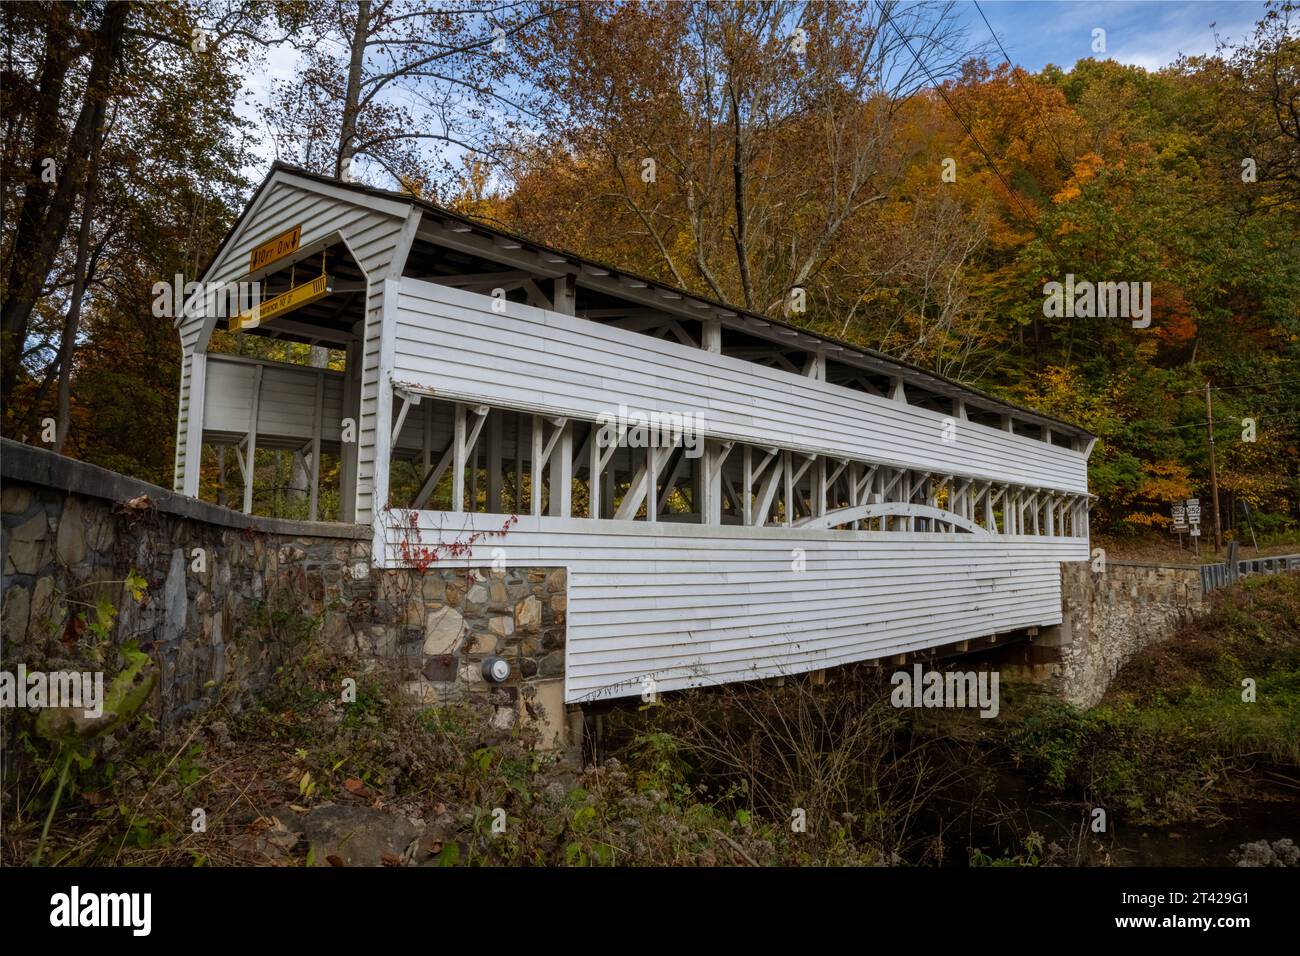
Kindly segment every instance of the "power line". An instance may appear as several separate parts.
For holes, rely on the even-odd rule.
[[[1020,82],[1017,76],[1017,70],[1004,46],[994,30],[977,0],[975,0],[974,5],[1006,61],[1011,69],[1012,80],[1020,87],[1022,92],[1042,121],[1043,129],[1065,167],[1069,170],[1071,165],[1060,146],[1052,134],[1045,115],[1037,102],[1029,92]]]
[[[1234,390],[1248,388],[1257,388],[1270,387],[1280,385],[1295,384],[1300,383],[1300,379],[1292,379],[1275,382],[1228,386],[1211,386],[1212,391]]]
[[[884,23],[888,24],[902,41],[913,58],[915,63],[923,72],[933,87],[965,130],[969,137],[989,164],[989,167],[1007,191],[1029,223],[1033,224],[1035,220],[997,167],[992,157],[979,141],[970,126],[957,110],[950,100],[940,84],[936,81],[926,65],[921,60],[905,34],[893,21],[880,0],[875,1]]]
[[[1261,383],[1256,383],[1228,386],[1211,386],[1212,391],[1236,390],[1254,388],[1266,388],[1281,385],[1300,384],[1300,379],[1292,379],[1273,382]],[[1204,388],[1199,388],[1194,390],[1180,393],[1175,397],[1184,397],[1188,395],[1199,395],[1203,394]]]
[[[1216,418],[1216,424],[1235,429],[1240,423],[1248,418],[1256,422],[1286,419],[1300,418],[1300,412],[1291,412],[1287,413],[1270,413],[1262,415],[1235,417],[1231,416]],[[1157,434],[1189,428],[1205,428],[1209,423],[1207,419],[1197,422],[1169,426],[1157,429],[1143,429],[1145,434]]]

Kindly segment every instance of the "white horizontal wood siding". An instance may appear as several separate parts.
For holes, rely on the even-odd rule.
[[[409,244],[398,251],[410,203],[373,197],[282,173],[268,183],[236,233],[232,235],[201,281],[207,283],[236,281],[247,275],[251,249],[297,224],[302,224],[301,247],[338,232],[368,279],[365,307],[366,317],[359,369],[360,393],[357,441],[357,522],[369,524],[375,476],[375,449],[380,386],[380,342],[384,279],[397,259],[404,259]],[[197,349],[204,352],[216,319],[186,319],[180,326],[183,358]],[[186,428],[178,427],[177,488],[182,486],[181,472],[187,467]],[[181,419],[187,418],[190,387],[189,363],[183,360],[180,405]]]
[[[1087,559],[1087,539],[926,533],[807,531],[781,528],[709,527],[523,516],[504,536],[479,539],[469,556],[451,561],[455,567],[488,566],[499,546],[509,566],[562,566],[568,569],[566,701],[640,695],[644,678],[652,678],[661,690],[790,674],[931,647],[1061,620],[1060,562]],[[466,541],[471,533],[501,529],[503,515],[419,512],[419,543]],[[385,565],[398,564],[395,543],[405,532],[385,530]],[[795,570],[795,548],[803,548],[804,570]],[[394,512],[385,520],[396,525],[408,513]]]
[[[242,435],[247,432],[251,415],[256,366],[262,365],[261,396],[258,405],[258,446],[263,447],[278,440],[292,440],[305,444],[313,439],[317,378],[323,378],[321,439],[329,444],[339,442],[343,415],[344,374],[337,371],[270,363],[259,363],[210,353],[207,357],[206,396],[203,425],[205,434]]]
[[[1086,456],[1081,452],[966,421],[957,421],[954,443],[943,442],[945,415],[765,366],[526,305],[507,303],[504,314],[491,311],[492,298],[409,278],[403,280],[397,306],[393,381],[434,390],[439,396],[593,419],[600,413],[615,413],[621,403],[638,412],[702,412],[709,435],[925,470],[1076,493],[1087,493]]]

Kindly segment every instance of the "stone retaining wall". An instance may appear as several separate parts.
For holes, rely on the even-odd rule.
[[[496,700],[494,726],[512,729],[519,715],[536,725],[548,745],[564,737],[563,681],[566,592],[565,569],[432,567],[426,572],[372,570],[370,528],[250,517],[32,447],[0,439],[0,666],[12,672],[20,662],[32,670],[112,668],[113,646],[132,640],[152,655],[160,672],[151,711],[165,725],[222,697],[236,709],[265,687],[276,670],[315,643],[402,668],[409,690],[432,703],[477,693]],[[500,686],[484,681],[480,663],[487,656],[503,656],[511,665],[510,677]]]
[[[1208,607],[1202,590],[1199,566],[1168,566],[1107,561],[1103,572],[1094,570],[1088,561],[1062,564],[1063,624],[1044,629],[1031,646],[1018,653],[1030,676],[1048,683],[1062,698],[1084,708],[1098,703],[1115,675],[1127,660],[1145,647],[1166,640]]]

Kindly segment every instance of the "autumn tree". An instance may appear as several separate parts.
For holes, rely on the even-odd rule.
[[[377,180],[419,192],[429,192],[459,166],[458,159],[464,152],[494,157],[507,148],[536,113],[534,92],[518,81],[521,49],[564,4],[526,0],[485,5],[467,0],[448,0],[435,4],[404,0],[363,0],[349,4],[331,2],[310,2],[304,32],[315,38],[304,47],[300,75],[275,84],[267,116],[280,157],[334,177],[356,179],[367,164],[378,168]]]
[[[654,271],[681,285],[761,311],[787,314],[790,290],[818,284],[854,220],[887,198],[902,169],[892,145],[903,105],[923,86],[953,73],[970,50],[945,5],[766,3],[584,4],[565,15],[534,59],[536,81],[553,95],[550,121],[533,157],[516,171],[522,188],[510,213],[530,226],[551,233],[563,228],[525,207],[532,192],[521,181],[529,177],[597,174],[602,187],[591,199],[608,225],[601,233],[629,230],[652,252]]]

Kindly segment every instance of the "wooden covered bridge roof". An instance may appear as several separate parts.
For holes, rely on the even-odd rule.
[[[937,395],[963,402],[968,411],[1014,416],[1018,421],[1049,429],[1055,434],[1087,443],[1095,437],[1080,426],[987,393],[969,385],[861,345],[813,331],[616,266],[564,249],[555,247],[462,214],[412,194],[337,179],[277,160],[219,246],[204,275],[256,205],[259,194],[281,173],[355,193],[363,206],[367,197],[419,207],[432,222],[443,226],[450,239],[470,235],[489,241],[505,265],[522,253],[559,271],[573,275],[577,284],[591,287],[591,281],[599,276],[606,288],[610,282],[641,289],[663,298],[657,307],[667,311],[689,308],[694,318],[720,318],[726,327],[739,329],[755,337],[794,347],[833,353],[835,360],[859,367],[868,373],[893,377]],[[538,269],[537,279],[556,274]]]

